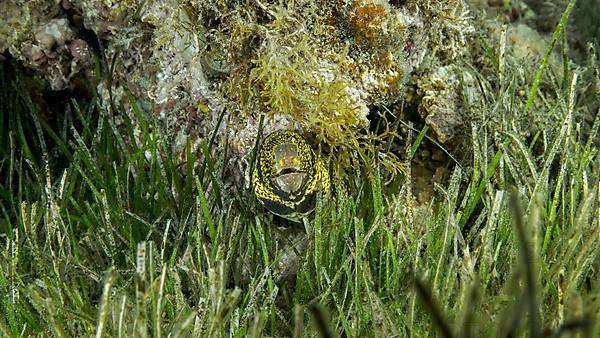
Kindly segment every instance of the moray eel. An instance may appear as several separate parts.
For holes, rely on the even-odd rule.
[[[257,162],[252,177],[254,192],[259,201],[271,212],[282,217],[295,222],[299,222],[314,210],[317,192],[321,189],[323,194],[327,194],[330,189],[330,177],[328,169],[325,163],[317,157],[306,139],[293,130],[281,130],[270,134],[266,137],[258,153]]]

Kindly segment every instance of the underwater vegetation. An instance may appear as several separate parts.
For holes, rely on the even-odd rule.
[[[0,248],[0,336],[274,336],[559,336],[570,333],[596,337],[600,331],[599,130],[600,87],[597,27],[589,18],[596,1],[378,0],[234,0],[94,1],[0,0]]]

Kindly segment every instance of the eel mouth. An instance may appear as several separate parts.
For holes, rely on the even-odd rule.
[[[303,172],[297,171],[292,168],[286,168],[281,170],[279,174],[273,178],[273,183],[281,190],[289,194],[298,192],[303,186],[307,178],[307,174]]]
[[[294,168],[289,167],[287,168],[283,168],[278,174],[279,176],[284,175],[295,173],[301,173]]]

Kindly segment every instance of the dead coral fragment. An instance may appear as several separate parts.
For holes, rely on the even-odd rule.
[[[376,105],[391,105],[397,101],[410,72],[411,68],[406,57],[405,46],[408,27],[411,25],[413,18],[402,11],[382,1],[366,0],[354,0],[345,15],[345,20],[337,21],[338,28],[342,36],[351,37],[344,42],[349,46],[348,55],[352,60],[352,66],[350,74],[367,94],[366,101]]]
[[[465,107],[463,107],[463,93],[470,97],[476,95],[474,78],[470,73],[456,66],[441,67],[432,74],[417,80],[418,92],[423,97],[418,107],[418,112],[428,125],[432,128],[440,142],[444,143],[456,136],[464,133],[464,128],[466,117]],[[469,101],[475,100],[471,98]]]
[[[429,0],[406,0],[406,7],[414,13],[418,13],[425,24],[423,28],[427,33],[426,39],[428,40],[426,48],[430,56],[434,56],[441,61],[451,63],[459,56],[465,53],[468,49],[467,47],[470,36],[474,33],[473,21],[470,15],[469,7],[465,1],[459,0],[431,1]]]
[[[367,48],[372,47],[378,44],[384,28],[382,25],[385,21],[386,17],[386,8],[380,4],[370,4],[362,5],[362,1],[353,1],[352,10],[350,14],[350,24],[356,44]]]
[[[19,49],[13,49],[12,53],[26,65],[44,76],[53,90],[61,90],[69,87],[73,78],[80,73],[84,73],[88,78],[92,77],[90,66],[91,62],[91,55],[88,44],[83,39],[76,39],[73,31],[69,25],[68,20],[64,18],[53,19],[44,24],[40,24],[34,31],[33,38],[22,42],[19,46]]]

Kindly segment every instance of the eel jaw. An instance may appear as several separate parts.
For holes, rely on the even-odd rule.
[[[273,178],[273,182],[279,189],[288,194],[292,194],[300,191],[304,184],[308,175],[304,172],[300,172],[288,169],[283,171],[278,175]]]

